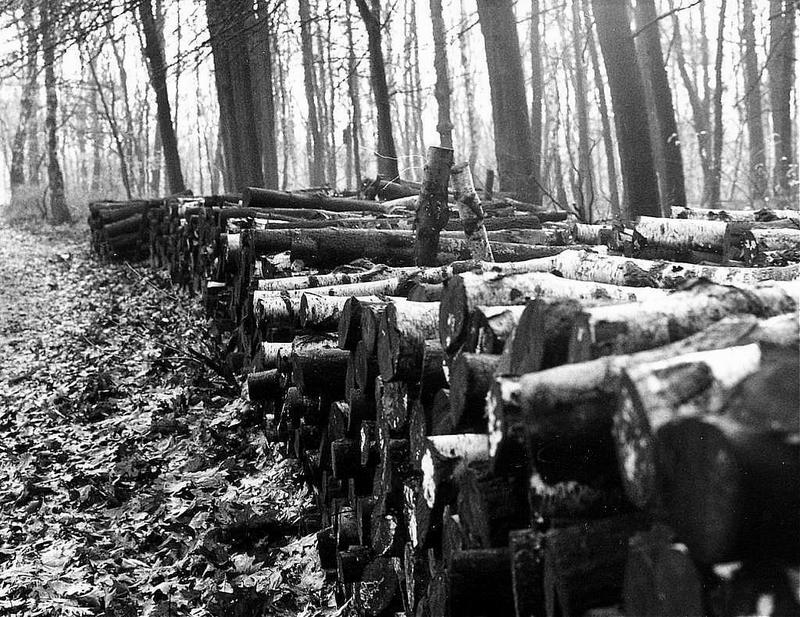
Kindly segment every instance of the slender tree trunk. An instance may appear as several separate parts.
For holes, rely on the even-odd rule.
[[[34,8],[32,0],[26,0],[24,7],[24,16],[26,39],[26,75],[20,102],[19,121],[15,133],[12,147],[10,171],[10,186],[13,200],[16,190],[25,183],[25,153],[31,121],[36,106],[35,95],[37,91],[38,56],[38,45],[36,29],[33,20]]]
[[[686,205],[686,199],[682,157],[670,86],[663,59],[657,16],[654,0],[639,0],[636,5],[636,19],[639,30],[637,43],[642,61],[642,73],[652,95],[654,118],[654,143],[657,159],[661,160],[663,166],[660,170],[660,184],[663,215],[669,217],[672,206]]]
[[[54,0],[44,0],[40,6],[41,21],[40,26],[45,72],[46,108],[46,115],[45,124],[47,136],[48,170],[48,181],[50,201],[50,217],[53,224],[72,223],[72,217],[66,202],[64,187],[64,180],[58,158],[57,123],[58,103],[57,99],[55,65],[56,23],[53,17]]]
[[[722,71],[725,15],[727,0],[721,0],[719,9],[717,43],[715,62],[715,86],[713,104],[714,123],[713,146],[713,161],[711,181],[709,192],[709,204],[713,207],[717,207],[720,201],[722,165],[723,128],[722,113]]]
[[[794,203],[794,193],[798,192],[797,188],[792,186],[791,172],[794,166],[795,182],[797,173],[793,139],[793,127],[791,113],[792,88],[795,83],[795,25],[797,8],[795,0],[770,0],[770,40],[768,69],[773,130],[775,148],[774,193],[780,205],[789,205]]]
[[[480,24],[483,33],[489,78],[494,126],[495,150],[501,187],[516,193],[523,199],[534,199],[536,195],[534,178],[533,155],[523,73],[513,0],[478,0],[477,4]]]
[[[744,76],[746,119],[748,134],[749,166],[748,177],[749,181],[751,202],[761,203],[768,195],[768,183],[766,161],[766,153],[762,113],[762,105],[760,77],[756,47],[753,5],[752,0],[742,0],[742,37],[744,45]]]
[[[442,0],[430,0],[430,5],[434,47],[434,66],[436,77],[436,83],[434,92],[438,107],[438,114],[437,131],[440,136],[440,147],[453,148],[452,132],[453,128],[450,113],[450,99],[451,89],[450,85],[444,20],[442,12]]]
[[[327,159],[328,163],[327,178],[332,187],[336,187],[338,173],[337,154],[336,97],[337,90],[334,69],[333,44],[333,35],[332,31],[333,23],[332,13],[333,9],[329,0],[326,5],[327,9],[327,38],[326,45],[327,77],[328,81],[327,88],[329,95],[328,105],[330,150]]]
[[[594,183],[590,148],[588,110],[588,102],[586,92],[586,74],[583,68],[584,64],[583,50],[586,44],[582,33],[579,2],[575,0],[572,3],[573,39],[573,51],[575,59],[575,97],[577,108],[579,141],[578,164],[577,170],[578,176],[577,184],[579,188],[577,198],[579,209],[588,223],[592,221],[592,210],[594,199]]]
[[[543,82],[542,60],[543,46],[540,23],[541,5],[540,0],[531,0],[531,125],[533,161],[533,172],[536,179],[541,183],[542,171],[542,133],[543,129],[542,122]],[[541,203],[541,193],[537,185],[534,203]]]
[[[626,3],[622,0],[592,0],[600,45],[604,58],[611,94],[617,132],[626,202],[631,216],[645,215],[657,216],[661,213],[657,179],[652,154],[643,84],[636,60],[634,43],[631,35]]]
[[[610,205],[612,218],[618,222],[621,218],[620,201],[619,196],[614,145],[605,90],[606,85],[602,74],[601,67],[592,28],[592,18],[590,13],[589,0],[583,0],[584,19],[587,36],[587,46],[589,50],[594,76],[602,129],[608,179]]]
[[[460,24],[459,37],[460,58],[463,77],[466,105],[467,134],[469,135],[469,145],[468,158],[471,170],[475,170],[478,156],[478,144],[479,140],[475,102],[474,84],[472,70],[469,60],[469,47],[467,39],[467,18],[464,0],[460,0],[461,19]]]
[[[370,61],[370,70],[372,86],[376,109],[378,142],[377,146],[378,166],[379,175],[387,179],[394,179],[399,178],[398,164],[392,128],[390,95],[388,90],[384,60],[381,44],[382,38],[380,16],[380,5],[379,0],[372,0],[372,9],[368,6],[366,0],[355,0],[368,34],[368,45]]]
[[[317,87],[314,66],[314,57],[311,27],[311,19],[310,8],[308,0],[299,0],[300,33],[304,75],[305,92],[308,111],[307,127],[311,148],[308,153],[309,181],[313,186],[320,186],[325,183],[324,160],[324,141],[319,125],[319,116],[317,106]]]
[[[356,189],[360,189],[362,183],[360,149],[363,142],[361,135],[361,113],[358,68],[356,59],[352,27],[351,9],[350,0],[346,0],[346,24],[348,48],[348,90],[351,107],[351,134],[355,185]]]
[[[272,55],[275,60],[278,78],[277,89],[280,100],[280,118],[282,142],[282,167],[281,190],[287,190],[291,171],[296,168],[294,153],[294,130],[285,83],[285,73],[281,47],[277,40],[272,40]]]
[[[155,92],[157,120],[162,142],[169,192],[174,194],[185,190],[176,135],[172,120],[166,77],[166,64],[163,49],[153,13],[152,5],[150,0],[141,0],[139,7],[139,12],[145,39],[144,53],[148,63],[151,84]]]
[[[97,103],[98,95],[97,89],[91,93],[89,100],[90,111],[92,116],[92,131],[94,135],[92,142],[92,165],[91,182],[90,186],[93,194],[99,193],[102,185],[102,159],[101,150],[103,141],[100,120],[100,115]]]

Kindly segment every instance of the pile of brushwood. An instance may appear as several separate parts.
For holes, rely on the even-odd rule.
[[[600,610],[607,615],[689,615],[796,614],[800,534],[800,448],[797,311],[800,300],[800,218],[795,211],[724,212],[681,209],[668,219],[641,218],[622,225],[589,225],[504,197],[476,207],[476,195],[442,194],[438,204],[445,211],[427,267],[416,267],[426,185],[418,200],[403,183],[384,183],[392,189],[384,200],[344,198],[318,191],[291,194],[250,188],[238,196],[168,200],[141,219],[152,265],[166,269],[177,286],[202,293],[206,311],[218,330],[228,372],[246,376],[248,397],[269,438],[300,465],[320,517],[316,537],[320,563],[340,605],[363,615],[581,615]]]
[[[2,227],[0,237],[0,451],[0,615],[205,616],[331,614],[336,610],[314,549],[319,521],[307,491],[298,481],[299,465],[278,455],[227,371],[219,363],[215,334],[208,326],[196,301],[176,292],[165,275],[140,265],[100,263],[88,250],[84,230]]]

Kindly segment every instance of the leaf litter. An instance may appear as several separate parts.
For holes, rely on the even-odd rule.
[[[220,336],[204,318],[197,300],[174,292],[166,275],[137,264],[102,264],[91,255],[83,232],[68,228],[0,226],[0,551],[0,615],[41,616],[109,615],[114,617],[167,616],[336,615],[333,595],[318,562],[311,496],[298,480],[300,470],[294,461],[283,459],[266,437],[248,403],[230,383],[207,367],[219,361]]]

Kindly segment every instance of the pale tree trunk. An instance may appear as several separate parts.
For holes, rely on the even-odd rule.
[[[294,126],[290,109],[290,103],[285,84],[285,72],[281,47],[276,40],[272,40],[272,54],[275,60],[278,78],[277,89],[280,99],[280,118],[282,141],[282,162],[283,172],[281,180],[281,190],[287,190],[291,170],[296,169],[294,143]]]
[[[148,63],[151,84],[156,95],[157,117],[159,132],[161,137],[169,192],[173,194],[182,192],[186,189],[183,177],[176,135],[172,120],[166,77],[166,63],[163,49],[150,0],[141,0],[139,7],[139,12],[145,39],[144,53]]]
[[[604,57],[614,112],[626,202],[630,216],[647,215],[660,216],[660,201],[648,126],[644,89],[636,60],[634,43],[631,35],[626,3],[621,0],[592,0],[600,45]]]
[[[675,51],[674,55],[682,81],[687,92],[692,111],[693,127],[696,136],[703,180],[703,193],[701,203],[704,204],[708,202],[712,171],[712,142],[711,123],[709,114],[707,94],[709,88],[706,77],[707,71],[703,68],[704,82],[703,87],[705,94],[701,97],[694,80],[688,71],[683,47],[683,43],[679,21],[676,13],[673,13],[673,46]],[[703,30],[702,55],[707,62],[707,43]],[[669,7],[671,11],[675,9],[673,0],[669,0]]]
[[[329,183],[335,188],[337,184],[338,168],[336,155],[337,151],[336,128],[336,98],[337,86],[334,71],[333,44],[333,33],[332,35],[333,21],[332,14],[333,8],[329,0],[327,1],[327,33],[326,50],[327,72],[327,88],[329,95],[328,106],[330,150],[327,158],[328,164],[328,169],[327,174]]]
[[[53,18],[54,0],[44,0],[40,6],[40,28],[45,70],[46,114],[45,124],[47,136],[48,170],[48,181],[50,201],[50,217],[53,224],[72,223],[72,217],[67,205],[64,190],[64,180],[58,158],[57,121],[58,103],[57,99],[55,65],[55,44],[57,37],[54,31],[56,24]]]
[[[637,45],[641,53],[643,77],[652,97],[654,124],[653,130],[655,151],[662,164],[660,171],[660,183],[663,215],[669,216],[671,207],[686,205],[686,199],[682,157],[668,76],[664,65],[656,10],[654,0],[639,0],[636,5],[636,18],[638,30]]]
[[[317,82],[314,67],[314,58],[310,8],[308,0],[299,0],[300,30],[305,92],[308,111],[307,128],[311,149],[308,153],[309,181],[312,186],[320,186],[325,183],[324,160],[324,140],[319,125],[319,115],[317,107]]]
[[[533,169],[534,177],[540,182],[542,167],[542,133],[543,129],[542,122],[543,80],[542,59],[543,47],[540,22],[541,4],[540,0],[531,0],[531,41],[530,45],[531,53],[531,134],[533,158]],[[541,203],[541,191],[536,189],[536,195],[533,203]]]
[[[33,21],[34,9],[32,0],[26,0],[24,7],[24,16],[26,40],[26,75],[20,102],[20,108],[19,119],[12,146],[10,172],[10,186],[13,200],[16,190],[25,183],[25,153],[31,121],[36,104],[35,97],[37,87],[38,43],[35,25]]]
[[[536,195],[530,129],[524,84],[524,78],[513,0],[478,0],[477,4],[480,24],[484,40],[491,95],[495,142],[495,152],[502,189],[518,194],[523,199],[533,199]]]
[[[90,186],[93,194],[100,191],[102,184],[102,156],[101,152],[102,146],[102,133],[100,125],[100,116],[97,103],[98,95],[97,89],[91,93],[89,100],[90,111],[92,116],[92,129],[94,136],[92,142],[92,165],[91,182]]]
[[[583,0],[583,4],[585,27],[587,34],[587,46],[589,50],[594,76],[603,136],[608,181],[611,216],[616,222],[621,219],[620,201],[617,181],[616,158],[605,90],[606,86],[602,73],[592,28],[593,21],[590,12],[589,0]]]
[[[721,0],[719,10],[717,44],[715,60],[715,86],[713,103],[714,123],[712,167],[711,183],[709,190],[709,204],[712,208],[717,206],[720,200],[722,165],[723,128],[722,115],[722,81],[723,41],[725,18],[726,0]]]
[[[440,136],[440,146],[447,148],[453,148],[452,132],[453,128],[450,113],[450,98],[451,90],[450,85],[444,21],[442,11],[442,0],[430,0],[430,5],[434,47],[434,66],[436,77],[436,83],[434,92],[438,107],[438,114],[437,131]]]
[[[459,35],[458,33],[461,65],[463,76],[463,81],[465,93],[467,132],[469,136],[469,144],[468,159],[470,168],[474,170],[477,162],[479,137],[478,132],[473,75],[469,60],[469,47],[467,39],[467,17],[464,4],[464,0],[460,0],[461,17]]]
[[[330,131],[332,123],[332,117],[327,96],[329,89],[327,79],[327,74],[325,69],[326,47],[323,40],[321,23],[322,17],[318,17],[315,21],[315,36],[317,49],[314,55],[317,60],[315,64],[316,94],[318,105],[319,128],[323,146],[325,183],[335,186],[335,179],[331,177],[329,173],[332,162],[335,168],[335,159],[331,161],[333,156],[330,138]]]
[[[351,9],[350,0],[346,0],[346,24],[348,48],[348,91],[351,107],[351,133],[354,177],[356,189],[360,189],[362,181],[361,174],[361,154],[360,149],[363,142],[361,135],[361,114],[358,69],[356,59],[352,27]]]
[[[578,184],[579,189],[576,196],[579,209],[588,223],[592,221],[592,210],[594,199],[594,184],[590,146],[588,116],[588,104],[586,92],[586,79],[583,52],[585,45],[585,41],[582,33],[579,1],[573,0],[572,5],[573,37],[573,51],[575,58],[575,97],[577,108],[579,141],[578,164]]]
[[[752,0],[742,0],[742,38],[744,45],[743,65],[745,94],[746,120],[748,135],[749,167],[748,177],[749,181],[751,202],[760,203],[768,196],[768,185],[763,120],[762,115],[761,80],[756,49],[753,4]]]
[[[387,83],[384,59],[381,42],[380,0],[373,0],[369,7],[366,0],[356,0],[357,7],[367,30],[371,80],[376,109],[377,125],[377,140],[378,174],[385,179],[398,179],[399,175],[397,157],[392,129],[390,96]]]
[[[768,69],[773,131],[775,148],[774,187],[774,194],[780,206],[793,205],[797,188],[791,186],[791,171],[796,162],[794,153],[793,128],[791,109],[792,89],[795,84],[795,45],[794,40],[796,15],[797,9],[795,0],[770,0],[770,40]],[[797,169],[795,165],[794,173],[796,182]]]

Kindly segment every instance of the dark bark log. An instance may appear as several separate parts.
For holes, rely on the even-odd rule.
[[[499,355],[460,353],[451,363],[449,380],[451,385],[450,408],[451,417],[457,430],[462,431],[475,431],[484,430],[486,425],[485,414],[485,405],[486,395],[493,382],[493,375],[499,359]]]
[[[437,321],[439,313],[439,303],[402,301],[390,303],[382,314],[377,341],[377,354],[381,377],[386,381],[403,380],[417,381],[421,376],[425,340],[434,338],[437,334]]]
[[[520,306],[498,306],[496,307],[478,307],[473,313],[470,320],[469,329],[462,351],[489,354],[498,354],[502,353],[504,346],[514,330],[526,307]]]
[[[390,214],[387,208],[381,204],[371,201],[327,196],[321,193],[305,193],[297,192],[293,193],[250,187],[245,187],[242,191],[242,207],[261,208],[293,208],[326,210],[336,212],[373,212],[381,214]]]
[[[320,395],[324,394],[337,398],[344,394],[344,382],[347,366],[348,352],[333,348],[295,349],[291,354],[292,372],[292,377],[295,384],[307,393]]]
[[[254,373],[250,373],[247,378],[249,400],[254,401],[278,400],[283,391],[279,379],[278,371],[274,368],[266,371]]]
[[[565,617],[582,615],[588,609],[617,603],[621,598],[628,539],[643,526],[641,520],[634,516],[620,516],[552,530],[545,535],[544,583],[547,615],[551,617],[558,615]]]
[[[450,615],[476,616],[491,615],[507,615],[513,612],[513,598],[509,552],[507,548],[489,548],[468,550],[457,552],[452,556],[447,574],[447,593]]]

